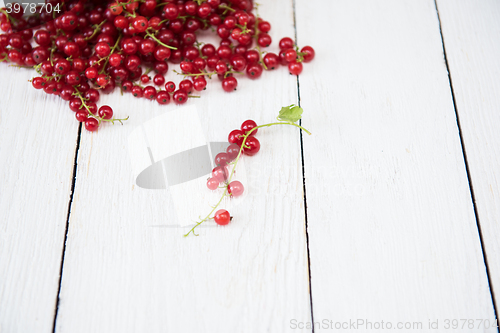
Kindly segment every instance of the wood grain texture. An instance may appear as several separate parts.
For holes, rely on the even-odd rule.
[[[103,98],[102,103],[112,105],[119,115],[130,115],[130,120],[123,126],[107,126],[93,134],[83,133],[78,159],[77,181],[70,222],[56,332],[279,332],[287,330],[290,318],[308,318],[310,311],[299,133],[295,128],[277,128],[259,131],[262,148],[258,155],[245,159],[248,183],[245,203],[232,208],[233,221],[230,226],[201,228],[199,237],[182,238],[187,229],[174,228],[176,212],[169,191],[140,189],[135,185],[128,149],[128,136],[136,127],[165,112],[174,112],[178,107],[172,104],[161,108],[156,103],[115,94]],[[258,82],[242,78],[235,93],[224,93],[217,78],[212,79],[207,90],[199,100],[190,100],[188,104],[197,106],[207,141],[226,141],[228,133],[250,117],[260,123],[273,122],[281,106],[297,102],[297,81],[283,69],[275,72],[266,72]],[[294,34],[292,3],[288,1],[267,2],[260,10],[262,16],[273,21],[272,38]],[[190,135],[180,123],[178,141]],[[209,206],[203,205],[196,208],[200,214],[209,212]],[[181,80],[170,72],[166,79]],[[192,198],[186,197],[186,208]]]
[[[468,160],[469,170],[475,195],[475,202],[482,233],[483,244],[487,257],[492,287],[497,297],[496,301],[498,306],[498,294],[500,290],[500,133],[500,42],[500,4],[496,1],[437,1],[449,67],[451,71],[456,104],[460,120],[463,139]]]
[[[0,68],[2,75],[0,106],[0,332],[52,332],[52,327],[58,288],[60,267],[71,188],[78,124],[65,102],[54,96],[48,97],[41,91],[36,91],[27,80],[36,74],[33,70],[17,69],[1,63]]]
[[[315,322],[325,319],[344,321],[360,319],[390,322],[422,321],[424,326],[419,331],[428,331],[428,320],[466,318],[494,320],[494,313],[467,178],[443,54],[437,16],[433,1],[306,1],[296,0],[298,41],[300,45],[310,44],[316,47],[318,57],[306,67],[300,78],[300,96],[304,114],[303,125],[316,134],[304,139],[308,227],[310,244],[312,295]],[[484,329],[491,333],[497,329]]]

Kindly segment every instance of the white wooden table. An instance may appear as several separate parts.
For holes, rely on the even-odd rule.
[[[265,73],[259,81],[241,79],[237,93],[225,94],[216,81],[200,99],[188,101],[197,107],[208,141],[225,141],[227,133],[249,117],[262,124],[273,120],[281,106],[299,102],[305,111],[302,123],[314,135],[301,137],[295,128],[265,129],[258,135],[263,147],[257,156],[244,159],[251,186],[244,203],[231,212],[236,218],[228,227],[200,228],[200,237],[181,237],[185,229],[164,227],[175,215],[169,190],[147,190],[136,187],[128,151],[128,137],[139,125],[177,107],[172,104],[164,107],[117,92],[102,98],[101,103],[112,105],[119,115],[131,115],[125,126],[107,126],[94,134],[81,129],[64,101],[30,88],[33,71],[0,65],[0,333],[33,332],[312,332],[311,322],[317,322],[314,332],[329,331],[380,330],[431,332],[498,332],[492,325],[498,315],[500,283],[500,2],[495,0],[306,0],[263,1],[259,14],[271,22],[274,47],[282,36],[295,36],[300,45],[313,45],[317,55],[297,80],[284,69]]]

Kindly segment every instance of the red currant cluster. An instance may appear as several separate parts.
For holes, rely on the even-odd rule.
[[[120,121],[125,119],[114,119],[112,109],[108,106],[96,107],[101,93],[109,93],[118,87],[134,96],[155,100],[160,104],[168,104],[172,98],[177,105],[185,103],[192,92],[206,89],[207,79],[215,75],[222,81],[222,88],[228,92],[235,90],[238,82],[234,74],[245,74],[252,79],[260,77],[264,69],[271,70],[285,64],[292,75],[299,75],[302,70],[302,63],[311,61],[314,57],[314,51],[309,45],[300,50],[289,37],[284,38],[279,42],[280,54],[262,52],[261,47],[271,46],[270,23],[253,14],[253,0],[120,0],[116,1],[80,0],[46,0],[46,6],[27,19],[20,14],[0,9],[0,28],[7,33],[0,36],[0,61],[9,61],[20,66],[33,67],[40,75],[32,80],[33,86],[49,94],[57,95],[69,102],[71,110],[75,111],[77,120],[85,123],[85,127],[91,131],[96,130],[102,121]],[[197,31],[213,29],[221,39],[220,46],[197,42]],[[165,82],[165,75],[169,68],[168,62],[180,65],[181,73],[174,71],[185,78],[177,84],[171,81]],[[48,11],[48,4],[61,9],[60,13]],[[149,84],[152,79],[147,75],[154,70],[153,85],[143,86]],[[32,47],[32,37],[37,45]]]

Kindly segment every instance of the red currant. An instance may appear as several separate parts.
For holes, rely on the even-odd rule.
[[[183,104],[187,101],[188,97],[188,94],[183,90],[176,90],[173,95],[173,99],[176,104]]]
[[[251,136],[248,136],[244,144],[243,148],[243,152],[245,155],[252,156],[258,153],[260,149],[260,143],[258,139],[253,136],[249,135]]]
[[[175,83],[171,81],[168,81],[165,85],[165,90],[169,93],[173,93],[175,91],[176,87]]]
[[[303,66],[301,62],[290,62],[288,65],[288,67],[290,74],[294,75],[298,75],[302,72],[303,68]]]
[[[228,177],[228,172],[225,166],[216,166],[212,171],[212,178],[220,182],[226,181]]]
[[[103,118],[104,119],[111,119],[113,116],[113,112],[112,108],[106,105],[104,105],[99,108],[98,113],[99,117]]]
[[[162,105],[168,104],[170,101],[170,96],[168,92],[164,91],[161,91],[157,93],[156,98],[157,102]]]
[[[233,143],[227,147],[226,150],[227,156],[228,154],[229,161],[233,161],[238,155],[240,150],[240,147],[237,145]]]
[[[303,55],[304,62],[309,62],[313,60],[315,56],[315,52],[313,48],[310,46],[304,46],[300,51],[301,53],[305,53]]]
[[[257,125],[255,121],[251,120],[247,120],[242,123],[241,127],[242,133],[243,131],[245,135],[253,129],[257,127]],[[258,131],[258,129],[254,129],[250,134],[251,136],[256,134]]]
[[[223,79],[222,83],[222,87],[224,91],[229,92],[236,90],[237,86],[237,82],[236,78],[232,77],[227,77]]]
[[[280,40],[279,45],[280,50],[284,50],[288,49],[293,48],[295,44],[293,40],[292,39],[288,37],[285,37]]]

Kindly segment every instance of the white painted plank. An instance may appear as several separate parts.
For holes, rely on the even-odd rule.
[[[439,331],[444,331],[444,319],[495,319],[471,200],[441,43],[436,10],[433,1],[406,1],[396,0],[374,1],[296,1],[298,41],[300,45],[311,44],[317,49],[317,60],[306,67],[300,78],[301,101],[305,112],[303,125],[316,134],[304,140],[306,183],[311,263],[312,296],[315,321],[326,319],[338,322],[361,319],[373,322],[391,322],[396,328],[397,322],[423,322],[423,327],[417,331],[429,331],[428,321],[439,319]],[[476,327],[466,331],[484,331]],[[483,329],[491,333],[497,329]]]
[[[176,223],[175,212],[169,190],[146,190],[134,186],[133,170],[128,151],[129,134],[137,127],[165,112],[176,112],[176,105],[160,107],[155,103],[114,94],[103,98],[103,102],[112,105],[119,114],[132,116],[124,126],[107,126],[95,134],[83,133],[79,154],[77,180],[69,230],[56,332],[221,332],[279,332],[287,330],[290,318],[307,317],[310,313],[299,134],[295,128],[279,128],[259,131],[258,137],[263,146],[259,154],[251,158],[244,158],[250,189],[245,201],[232,210],[234,220],[228,227],[200,228],[200,237],[182,238],[187,229],[165,227]],[[237,92],[228,94],[223,92],[216,77],[199,100],[190,100],[187,105],[197,106],[207,141],[225,141],[229,132],[250,117],[261,123],[274,121],[280,107],[297,101],[296,79],[283,70],[267,73],[257,82],[244,78],[240,80]],[[291,1],[268,2],[261,6],[261,15],[273,23],[272,37],[276,40],[285,35],[294,36]],[[203,205],[197,208],[198,214],[207,213],[208,206]],[[184,197],[187,206],[192,198]],[[179,134],[179,141],[188,134]],[[174,78],[171,72],[166,79]]]
[[[463,138],[467,156],[481,229],[484,248],[486,253],[492,286],[497,295],[500,288],[500,200],[500,63],[500,27],[500,3],[496,1],[437,1],[441,21],[448,62],[452,77],[457,109],[459,114]]]
[[[36,74],[33,70],[12,68],[5,64],[0,64],[2,74],[0,106],[0,332],[52,332],[52,328],[59,282],[60,265],[71,189],[78,124],[65,102],[54,96],[48,96],[41,91],[35,90],[27,80]]]

